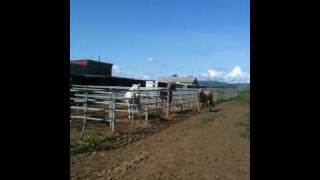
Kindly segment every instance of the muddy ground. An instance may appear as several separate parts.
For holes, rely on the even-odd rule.
[[[177,118],[178,122],[171,125],[152,135],[143,138],[117,149],[92,153],[80,154],[70,158],[70,179],[114,179],[137,180],[145,179],[147,180],[166,179],[171,180],[194,179],[241,180],[245,180],[249,179],[250,169],[250,141],[239,136],[243,129],[234,125],[244,113],[249,112],[249,105],[237,104],[226,102],[215,107],[220,111],[199,114],[189,113],[184,114],[187,118],[183,119]],[[214,117],[212,122],[203,123],[203,117]]]

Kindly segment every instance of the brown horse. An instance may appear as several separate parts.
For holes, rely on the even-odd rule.
[[[167,106],[167,104],[164,104],[168,102],[169,106],[170,109],[173,97],[173,91],[177,90],[176,89],[176,87],[172,84],[168,84],[167,86],[168,90],[164,90],[160,91],[161,108],[161,113],[162,113],[166,112],[164,110],[165,106]],[[169,103],[168,101],[169,99]]]
[[[211,112],[215,105],[213,101],[213,93],[210,91],[205,89],[203,90],[200,89],[199,92],[200,90],[199,97],[199,103],[198,110],[200,113],[200,109],[202,113],[205,109],[207,109],[209,104],[210,108],[210,112]]]

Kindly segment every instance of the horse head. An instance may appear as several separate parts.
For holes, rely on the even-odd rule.
[[[133,84],[131,88],[129,90],[133,91],[134,90],[138,90],[141,85],[140,83],[138,84]]]
[[[128,90],[125,94],[125,98],[128,98],[129,99],[133,97],[133,95],[132,91],[138,90],[141,85],[140,83],[138,84],[133,84],[132,87],[129,88],[129,92]]]
[[[128,108],[129,117],[127,118],[132,119],[132,115],[131,112],[139,112],[139,106],[140,102],[139,98],[139,94],[134,92],[135,91],[140,89],[138,88],[142,85],[140,83],[138,84],[133,84],[132,87],[129,88],[129,91],[126,92],[124,96],[126,99],[125,101],[127,102]],[[135,104],[135,106],[132,106],[132,104]]]

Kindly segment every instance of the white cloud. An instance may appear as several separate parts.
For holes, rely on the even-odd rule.
[[[215,70],[214,69],[210,69],[206,72],[208,73],[205,73],[201,74],[202,76],[212,78],[221,78],[223,76],[224,72]]]
[[[250,82],[250,74],[242,71],[242,70],[240,66],[238,66],[234,67],[228,74],[226,74],[225,78],[227,82],[236,83],[246,83]]]
[[[240,67],[238,66],[237,66],[233,68],[233,70],[226,75],[226,78],[234,78],[243,76],[243,73]]]
[[[205,73],[201,74],[201,76],[206,78],[210,80],[214,80],[219,81],[231,83],[250,83],[250,73],[243,72],[240,66],[236,66],[229,72],[220,71],[212,69],[210,69]]]
[[[112,68],[112,73],[115,73],[116,74],[121,72],[121,68],[117,65],[113,65]]]
[[[156,61],[154,57],[149,57],[148,60],[149,63],[154,64]]]
[[[224,73],[220,71],[212,70],[214,69],[209,69],[208,72],[209,77],[221,77]]]
[[[150,79],[150,76],[148,75],[144,75],[143,78],[146,79]]]

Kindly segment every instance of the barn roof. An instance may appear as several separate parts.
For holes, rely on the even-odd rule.
[[[89,59],[81,59],[77,60],[71,60],[70,63],[73,64],[84,65],[88,65],[89,62],[99,63],[99,62],[99,61],[97,61]],[[108,63],[101,61],[100,62],[101,63],[107,64],[111,65],[111,63]]]
[[[192,76],[190,77],[178,77],[166,76],[162,76],[164,77],[159,77],[159,81],[163,82],[172,83],[183,83],[192,84],[197,83],[197,78]]]

